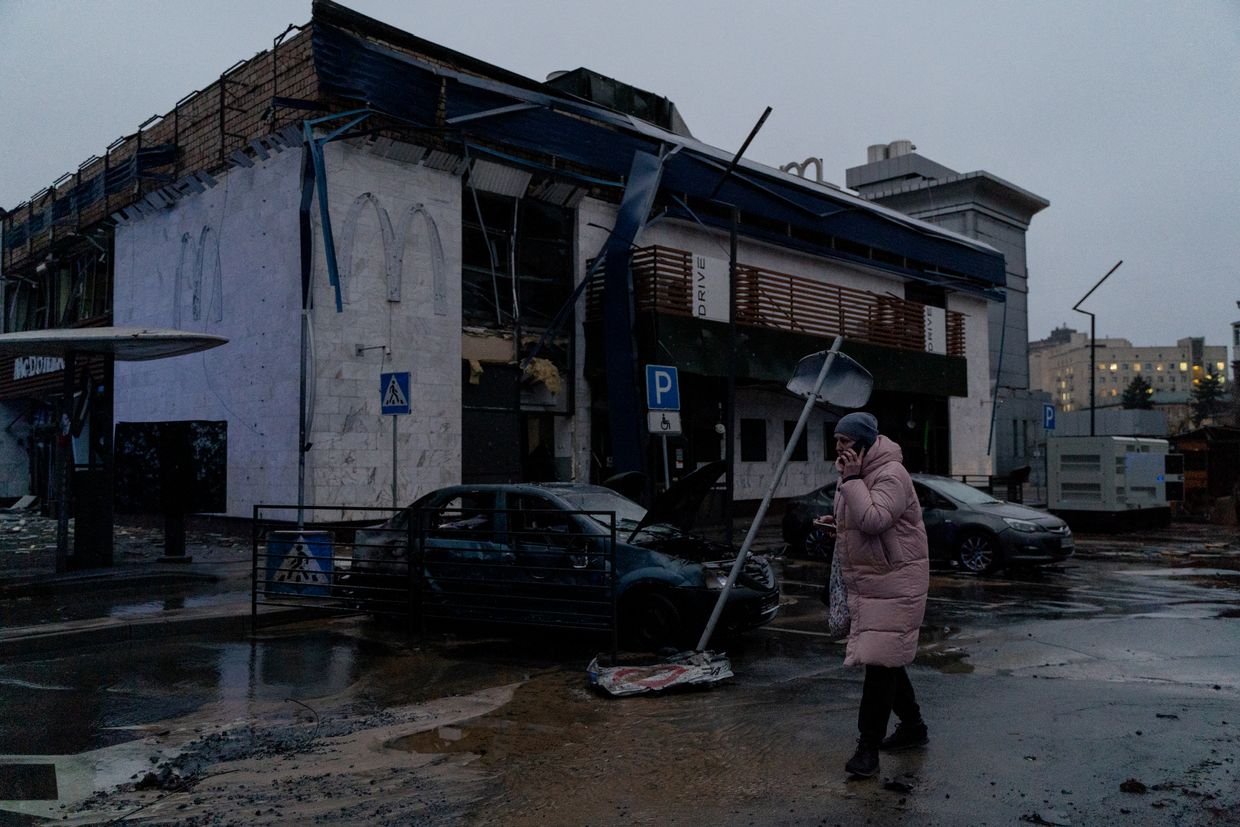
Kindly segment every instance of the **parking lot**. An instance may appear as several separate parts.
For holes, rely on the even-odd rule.
[[[56,766],[56,799],[1,803],[2,820],[44,815],[62,823],[282,824],[286,823],[573,824],[1225,824],[1240,821],[1235,742],[1240,714],[1240,542],[1215,528],[1190,526],[1143,537],[1081,537],[1081,553],[1058,568],[986,577],[936,570],[917,663],[910,671],[932,733],[928,749],[884,757],[875,780],[847,780],[842,767],[854,745],[861,672],[841,667],[842,645],[828,640],[817,588],[826,575],[821,564],[782,559],[783,607],[775,622],[726,645],[737,678],[714,689],[616,700],[589,690],[584,669],[599,643],[588,637],[437,635],[421,640],[361,618],[339,618],[266,629],[255,640],[221,635],[31,655],[0,666],[0,747],[6,762]]]

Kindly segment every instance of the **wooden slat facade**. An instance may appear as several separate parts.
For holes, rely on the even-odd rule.
[[[827,338],[842,334],[848,339],[904,350],[926,352],[925,304],[744,264],[737,264],[736,317],[737,324],[797,332]],[[636,310],[692,317],[692,253],[657,245],[634,251],[632,263]],[[965,357],[965,315],[946,310],[947,355]],[[587,290],[587,319],[601,319],[602,279],[596,279]]]

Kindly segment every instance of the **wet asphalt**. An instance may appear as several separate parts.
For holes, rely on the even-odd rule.
[[[538,824],[1240,824],[1240,537],[1197,525],[1138,537],[1082,538],[1080,555],[1059,567],[979,578],[948,570],[934,571],[919,656],[910,673],[932,735],[928,748],[884,757],[876,779],[848,779],[841,767],[852,751],[861,674],[841,665],[843,646],[827,639],[818,588],[826,573],[821,563],[781,559],[784,606],[772,625],[724,643],[738,677],[715,689],[619,700],[602,697],[587,688],[583,667],[602,642],[592,639],[437,634],[421,641],[370,619],[344,618],[265,629],[255,636],[201,635],[8,656],[0,665],[0,791],[26,800],[0,800],[0,823],[102,823],[144,805],[127,823],[284,823],[296,819],[325,823]],[[3,597],[6,626],[60,611],[59,623],[228,605],[229,587],[178,576],[126,589]],[[261,794],[265,806],[248,809],[259,793],[241,783],[207,783],[225,765],[241,779],[245,761],[288,768],[288,795]],[[151,770],[179,782],[132,789]],[[55,766],[53,789],[45,776],[11,767]],[[372,753],[381,744],[383,767],[354,756]],[[343,806],[303,810],[326,796]],[[345,742],[380,732],[367,749]],[[384,788],[380,771],[403,780]],[[443,704],[462,707],[445,718]]]

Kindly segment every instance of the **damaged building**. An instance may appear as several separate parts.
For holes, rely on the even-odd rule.
[[[119,423],[214,422],[227,515],[249,516],[254,503],[296,503],[302,477],[306,504],[389,505],[394,487],[401,505],[437,487],[460,482],[561,479],[598,481],[634,469],[662,478],[664,444],[647,434],[644,365],[678,368],[682,432],[666,440],[668,475],[674,479],[724,455],[724,434],[733,434],[737,499],[760,498],[791,433],[801,404],[781,390],[799,358],[844,335],[848,352],[876,376],[872,410],[903,446],[911,470],[976,475],[991,474],[990,305],[1003,300],[1005,257],[993,247],[840,190],[747,160],[728,172],[733,153],[695,140],[672,101],[582,68],[535,81],[418,38],[326,0],[315,0],[310,23],[281,33],[271,50],[245,60],[3,217],[4,331],[103,324],[172,328],[227,336],[228,346],[169,361],[109,364],[88,360],[74,381],[80,414],[73,428],[79,474],[90,474]],[[0,364],[0,457],[7,494],[47,495],[63,375],[54,360],[18,359]],[[835,411],[816,411],[777,495],[801,494],[827,475]],[[410,371],[410,416],[381,416],[379,375]],[[735,416],[726,423],[729,310],[737,329]],[[736,222],[735,304],[729,298],[730,233]]]

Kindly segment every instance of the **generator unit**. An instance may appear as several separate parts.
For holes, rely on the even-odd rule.
[[[1165,525],[1171,521],[1167,495],[1167,463],[1169,444],[1166,440],[1134,437],[1101,436],[1083,437],[1054,437],[1048,440],[1048,509],[1075,527],[1099,527],[1132,528]]]

